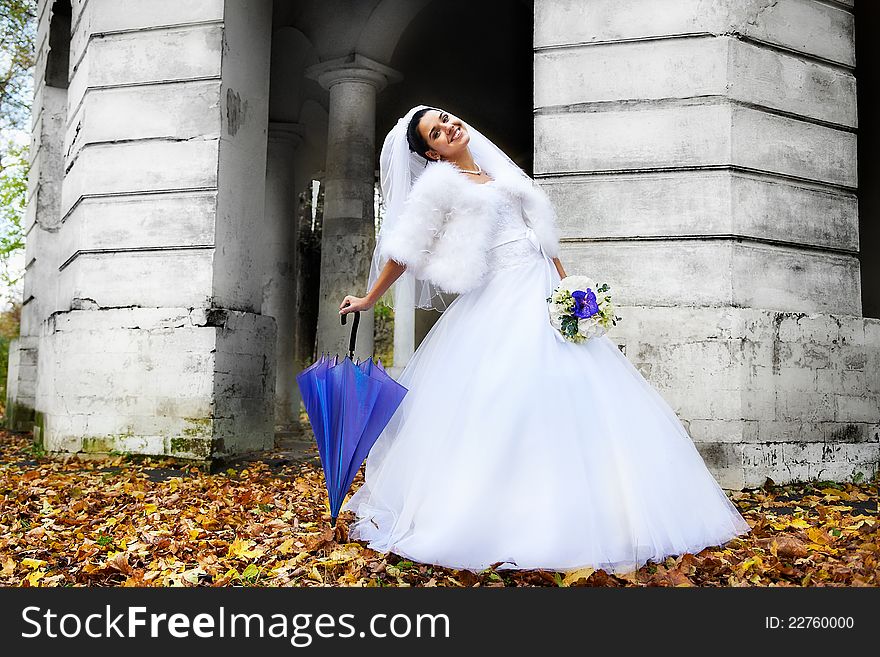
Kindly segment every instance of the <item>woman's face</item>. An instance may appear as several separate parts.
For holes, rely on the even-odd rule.
[[[461,119],[441,109],[442,110],[430,110],[423,115],[417,128],[423,137],[429,149],[426,154],[432,159],[450,159],[455,160],[469,142],[469,133],[465,124]]]

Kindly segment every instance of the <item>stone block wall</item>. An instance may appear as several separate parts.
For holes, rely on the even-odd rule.
[[[866,480],[876,475],[880,454],[880,321],[855,316],[775,312],[752,309],[729,308],[721,316],[716,308],[624,307],[617,311],[624,318],[610,334],[645,377],[656,386],[682,420],[707,463],[725,487],[733,489],[760,486],[768,476],[778,483],[812,479],[845,480],[860,476]]]
[[[258,228],[263,218],[272,4],[270,0],[175,2],[168,0],[83,0],[73,3],[65,126],[56,142],[63,155],[63,177],[58,184],[58,223],[52,252],[37,244],[37,258],[49,261],[50,277],[29,277],[42,304],[36,341],[35,436],[49,452],[103,454],[115,451],[208,460],[273,446],[273,418],[275,322],[261,313],[263,269],[258,256]],[[43,207],[33,209],[39,222]]]
[[[38,412],[34,428],[35,438],[49,452],[104,454],[111,452],[162,455],[201,460],[220,458],[251,450],[272,448],[273,443],[271,390],[274,382],[273,361],[267,357],[274,345],[274,320],[249,313],[181,308],[128,308],[99,311],[79,310],[55,314],[45,324],[40,347],[38,407],[51,410]]]
[[[868,478],[877,472],[880,405],[878,322],[861,317],[858,225],[857,124],[852,2],[809,0],[603,0],[537,0],[535,7],[535,175],[558,207],[562,232],[562,259],[568,272],[590,274],[611,285],[623,321],[610,335],[677,411],[711,469],[728,489],[760,485],[768,477],[781,484],[794,480]]]

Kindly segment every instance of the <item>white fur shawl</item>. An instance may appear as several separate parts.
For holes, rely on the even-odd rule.
[[[481,283],[488,270],[488,252],[494,219],[491,215],[491,191],[472,181],[452,163],[440,161],[430,164],[415,182],[403,209],[392,230],[386,227],[382,228],[381,255],[403,264],[418,278],[431,281],[443,291],[460,294],[476,287]],[[496,175],[492,186],[504,186],[521,199],[526,223],[533,229],[547,255],[552,258],[558,255],[558,231],[555,211],[545,192],[531,180],[513,172]]]

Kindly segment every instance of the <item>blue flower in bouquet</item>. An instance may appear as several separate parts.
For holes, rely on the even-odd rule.
[[[570,342],[581,343],[602,335],[620,319],[614,313],[609,287],[605,282],[598,286],[590,276],[573,275],[562,279],[547,299],[551,324],[562,338]]]
[[[580,319],[585,319],[590,317],[599,312],[599,308],[595,294],[592,289],[588,287],[586,291],[578,290],[573,291],[571,294],[575,301],[574,307],[572,313],[575,316]]]

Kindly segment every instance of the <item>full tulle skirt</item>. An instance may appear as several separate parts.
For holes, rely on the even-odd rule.
[[[536,252],[536,257],[493,273],[482,286],[458,297],[431,329],[397,379],[409,392],[367,457],[364,482],[343,507],[357,516],[349,529],[350,539],[367,541],[368,547],[428,564],[479,571],[498,563],[497,569],[543,569],[566,571],[589,567],[616,573],[631,572],[647,562],[722,544],[751,529],[708,470],[676,414],[607,336],[579,344],[565,342],[550,324],[546,299],[560,279],[551,261]]]

